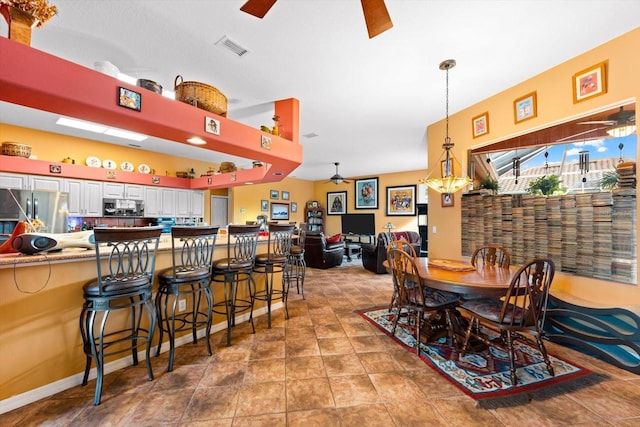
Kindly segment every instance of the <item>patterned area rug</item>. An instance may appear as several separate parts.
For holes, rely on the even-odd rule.
[[[431,342],[420,344],[420,357],[429,365],[468,395],[477,400],[496,398],[513,395],[587,375],[591,371],[553,356],[549,355],[556,376],[550,376],[543,359],[536,346],[517,340],[514,344],[516,348],[516,364],[518,383],[515,387],[511,385],[508,354],[492,347],[473,353],[468,352],[464,357],[452,346],[446,336]],[[396,312],[389,312],[387,307],[379,307],[358,312],[368,320],[390,336]],[[415,352],[415,328],[403,322],[407,319],[402,316],[398,323],[394,339],[409,350]],[[491,336],[499,336],[496,332],[483,328]]]

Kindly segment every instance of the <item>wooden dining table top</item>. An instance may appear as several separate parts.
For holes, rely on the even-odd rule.
[[[510,284],[518,269],[478,265],[473,269],[468,269],[461,271],[437,267],[429,264],[429,258],[425,257],[416,257],[415,260],[419,275],[425,284],[430,287],[435,289],[462,294],[491,297],[497,297],[504,296]]]

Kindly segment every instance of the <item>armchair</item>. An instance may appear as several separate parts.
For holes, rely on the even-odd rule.
[[[342,264],[344,253],[344,242],[327,243],[323,232],[318,232],[308,231],[306,234],[305,243],[304,258],[307,266],[314,268],[325,269],[340,265]]]
[[[379,233],[375,244],[361,244],[362,260],[364,268],[377,274],[388,273],[382,263],[387,259],[387,247],[390,242],[396,240],[405,240],[413,247],[416,253],[420,253],[421,238],[417,232],[411,231],[399,231],[397,232],[383,232]]]

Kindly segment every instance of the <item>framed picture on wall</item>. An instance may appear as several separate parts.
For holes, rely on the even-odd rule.
[[[287,191],[282,191],[282,200],[289,200],[290,196],[290,193]]]
[[[285,220],[289,220],[289,204],[285,203],[280,203],[272,202],[271,205],[270,218],[272,221]]]
[[[269,204],[267,200],[261,200],[261,211],[264,212],[268,212],[269,210]]]
[[[355,209],[378,209],[378,178],[368,178],[366,179],[359,179],[355,180]]]
[[[135,91],[122,87],[118,87],[118,105],[127,108],[137,111],[141,111],[141,101],[142,95]]]
[[[406,186],[398,186],[386,187],[387,191],[387,216],[414,216],[416,213],[416,185],[410,185]]]
[[[291,211],[292,213],[296,213],[297,211],[297,204],[296,202],[292,202],[291,205]]]
[[[591,98],[597,96],[607,93],[607,67],[608,61],[604,61],[581,71],[573,75],[572,79],[573,89],[573,104],[581,102]]]
[[[516,124],[521,122],[527,120],[537,117],[537,96],[535,91],[524,96],[519,98],[514,101],[514,119]]]
[[[279,191],[277,190],[270,190],[270,199],[276,199],[276,201],[279,197]]]
[[[488,112],[485,112],[473,118],[472,117],[472,121],[473,139],[478,137],[489,133],[489,117]]]
[[[453,207],[454,205],[454,195],[449,193],[445,193],[441,194],[441,206],[444,207]]]
[[[347,192],[343,191],[341,192],[327,192],[327,215],[337,215],[346,214]]]

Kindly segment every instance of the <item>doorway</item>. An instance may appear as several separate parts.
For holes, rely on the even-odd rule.
[[[228,223],[228,196],[211,196],[211,225],[218,226],[221,228],[225,228]]]

